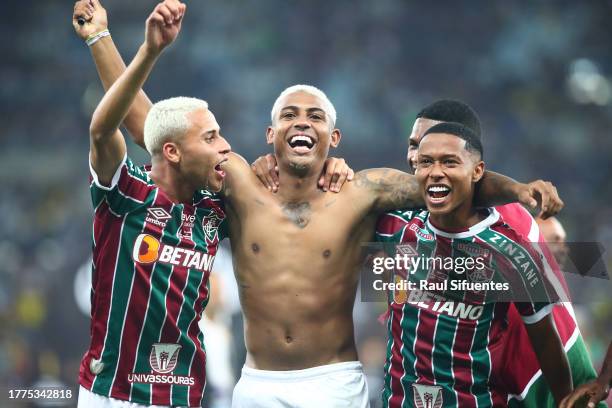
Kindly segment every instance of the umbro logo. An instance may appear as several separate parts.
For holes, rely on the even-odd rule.
[[[160,207],[152,207],[147,209],[148,214],[158,220],[166,220],[171,218],[172,216],[164,209]]]
[[[158,207],[152,207],[147,209],[147,213],[146,221],[150,223],[158,226],[164,228],[168,219],[172,218],[171,214],[168,213],[164,208]]]

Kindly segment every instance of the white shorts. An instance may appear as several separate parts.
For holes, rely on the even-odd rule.
[[[365,377],[360,361],[337,363],[300,370],[282,371],[259,370],[243,366],[241,377],[234,389],[231,408],[369,408],[369,395]]]
[[[79,392],[77,408],[165,408],[167,407],[156,405],[144,405],[116,399],[100,395],[92,392],[81,386],[79,386]]]

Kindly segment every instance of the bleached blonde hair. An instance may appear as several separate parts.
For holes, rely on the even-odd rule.
[[[201,99],[189,97],[175,97],[162,100],[153,105],[147,115],[144,126],[144,141],[147,151],[152,155],[160,150],[164,143],[168,141],[173,140],[184,135],[191,125],[188,114],[199,109],[208,109],[208,103]]]
[[[331,129],[335,126],[337,115],[335,108],[324,92],[314,86],[301,84],[297,84],[289,87],[282,91],[276,100],[271,111],[271,122],[275,123],[277,116],[282,108],[281,103],[285,96],[298,92],[304,92],[319,98],[322,103],[322,108],[330,120]]]

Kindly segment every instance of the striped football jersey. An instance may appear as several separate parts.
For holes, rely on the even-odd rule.
[[[398,290],[389,293],[388,341],[383,400],[384,407],[478,407],[507,406],[507,391],[499,390],[494,383],[500,374],[499,348],[503,347],[507,313],[511,302],[488,302],[490,292],[467,289],[451,290],[445,287],[443,294],[414,289]],[[438,229],[430,223],[427,211],[395,211],[380,218],[377,229],[377,239],[382,242],[399,244],[412,243],[416,256],[424,258],[464,258],[479,255],[485,260],[486,268],[458,273],[457,268],[419,267],[409,273],[409,280],[416,282],[481,282],[508,283],[514,295],[521,298],[514,305],[527,325],[534,323],[550,313],[557,295],[554,288],[544,274],[546,261],[540,251],[506,224],[495,209],[491,209],[487,218],[465,231],[449,233]]]
[[[502,360],[504,365],[503,376],[496,382],[505,386],[509,394],[508,406],[512,408],[553,408],[557,406],[551,391],[541,373],[540,366],[532,347],[525,328],[515,307],[511,304],[508,315],[508,325]],[[578,326],[572,304],[567,300],[555,305],[552,312],[556,327],[568,358],[574,388],[596,378],[596,372]],[[531,215],[518,203],[495,207],[508,225],[531,242],[538,242],[551,268],[546,270],[550,280],[562,299],[569,299],[569,291],[563,272],[556,266],[556,262],[552,254],[548,249],[537,224]],[[517,355],[522,357],[519,365],[516,360]],[[599,403],[598,408],[604,408],[605,404]]]
[[[79,383],[96,394],[141,404],[200,407],[206,382],[204,338],[197,325],[209,298],[208,279],[220,240],[226,235],[225,214],[221,201],[217,196],[206,191],[195,192],[192,203],[174,203],[153,182],[146,171],[138,167],[126,156],[114,176],[110,188],[98,183],[96,173],[91,169],[90,191],[94,207],[90,345],[81,362]]]

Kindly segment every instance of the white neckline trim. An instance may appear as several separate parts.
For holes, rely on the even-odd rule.
[[[428,214],[426,222],[427,227],[433,231],[437,235],[448,238],[464,238],[471,237],[480,233],[490,226],[497,222],[500,217],[500,215],[495,208],[486,208],[490,213],[485,219],[476,224],[472,226],[466,231],[461,232],[457,233],[452,233],[441,230],[432,225],[429,219],[429,214]]]

